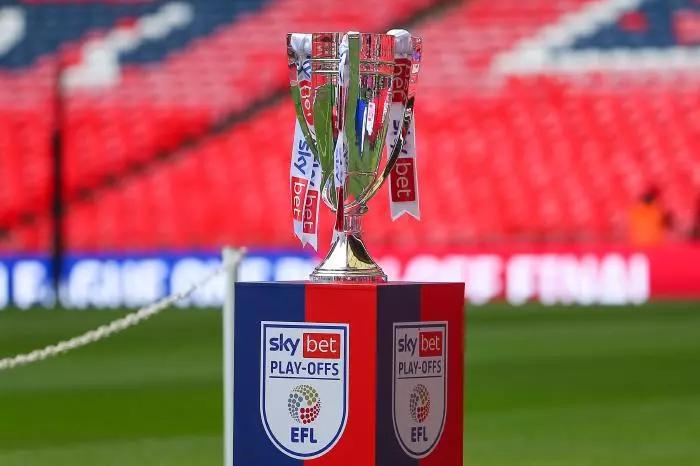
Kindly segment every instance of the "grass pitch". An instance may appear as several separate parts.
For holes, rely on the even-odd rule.
[[[700,466],[700,305],[696,303],[651,304],[640,308],[546,309],[535,305],[516,309],[498,306],[470,310],[468,321],[467,419],[464,456],[468,466]],[[121,335],[55,359],[0,374],[0,466],[222,465],[221,320],[218,312],[173,309]],[[0,311],[0,356],[26,351],[80,333],[124,314],[117,311]]]

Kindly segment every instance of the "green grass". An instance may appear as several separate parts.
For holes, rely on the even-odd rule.
[[[498,305],[469,312],[468,341],[466,462],[471,466],[689,466],[700,465],[700,306],[696,303],[654,304],[638,308],[545,309],[535,306],[513,309]],[[58,358],[0,374],[0,466],[191,465],[220,465],[222,416],[220,316],[216,311],[170,310],[144,324],[108,340]],[[116,311],[36,311],[0,311],[0,356],[31,349],[68,337],[124,314]]]

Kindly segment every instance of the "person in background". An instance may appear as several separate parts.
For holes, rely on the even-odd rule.
[[[660,244],[664,242],[667,231],[672,225],[672,218],[669,212],[665,212],[659,200],[659,192],[658,188],[654,186],[650,186],[642,195],[638,201],[631,207],[629,218],[629,240],[632,245],[637,246],[652,246]]]

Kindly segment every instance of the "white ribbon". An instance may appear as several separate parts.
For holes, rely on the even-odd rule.
[[[304,244],[303,231],[304,209],[305,209],[307,193],[309,188],[309,183],[312,177],[313,155],[305,139],[298,121],[296,121],[295,128],[290,175],[291,202],[293,221],[294,233]]]
[[[303,215],[301,240],[303,246],[310,244],[315,251],[318,247],[318,217],[320,201],[320,196],[319,189],[321,181],[321,171],[319,163],[314,160],[311,172],[312,172],[305,199]]]
[[[312,35],[303,33],[293,33],[291,39],[291,45],[293,49],[297,55],[297,57],[303,60],[311,56],[312,40]]]
[[[317,218],[317,208],[314,214],[309,207],[318,201],[318,181],[313,187],[314,176],[320,171],[316,162],[303,134],[299,121],[297,119],[295,126],[290,173],[291,202],[294,233],[304,246],[309,241],[316,250]],[[302,108],[309,101],[308,96],[304,96],[304,87],[310,86],[310,72],[311,34],[292,34],[291,45],[297,57],[297,62],[301,64],[297,73],[297,79],[302,95]],[[311,130],[314,126],[306,118]]]
[[[415,115],[411,121],[400,156],[390,174],[389,181],[389,199],[392,221],[407,213],[420,221],[417,154],[415,139]],[[395,58],[396,62],[394,78],[394,89],[390,114],[390,126],[387,132],[386,145],[390,152],[393,148],[401,130],[411,73],[411,57],[413,52],[410,32],[404,30],[391,30],[387,33],[395,37]]]

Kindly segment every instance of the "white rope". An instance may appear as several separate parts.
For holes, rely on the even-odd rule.
[[[102,340],[142,322],[159,313],[179,301],[187,298],[195,291],[203,286],[227,269],[236,266],[235,261],[231,261],[217,268],[202,280],[190,286],[187,290],[172,294],[152,304],[111,322],[76,337],[23,354],[0,359],[0,371],[10,369],[40,361],[89,344]],[[227,284],[228,287],[234,284]],[[240,259],[239,255],[236,260]]]

